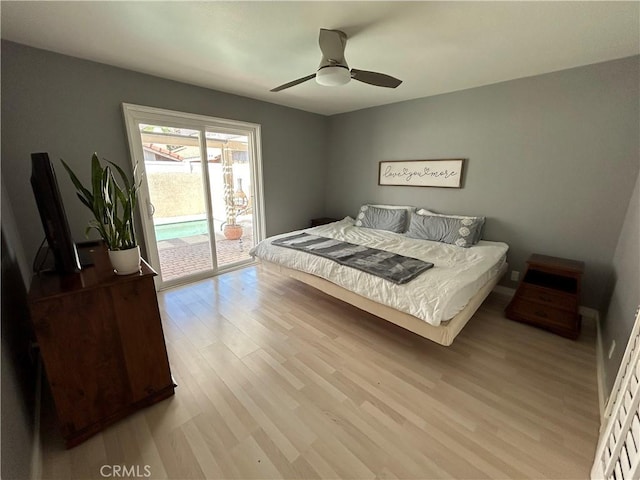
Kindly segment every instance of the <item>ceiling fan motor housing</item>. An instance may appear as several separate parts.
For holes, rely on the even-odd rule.
[[[320,67],[316,73],[316,82],[321,85],[326,86],[336,86],[343,85],[349,82],[351,78],[351,75],[348,67],[341,65],[326,65],[328,66]]]
[[[346,34],[339,30],[320,29],[319,46],[322,53],[322,59],[316,73],[303,77],[279,86],[270,91],[277,92],[305,82],[315,77],[317,83],[324,86],[340,86],[348,83],[352,78],[356,81],[380,87],[395,88],[403,82],[399,79],[377,72],[354,69],[350,70],[344,55],[347,38]]]

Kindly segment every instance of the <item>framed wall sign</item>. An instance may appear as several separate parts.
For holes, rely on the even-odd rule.
[[[464,159],[440,159],[436,160],[379,161],[379,185],[400,186],[439,187],[454,188],[461,188],[464,162]]]

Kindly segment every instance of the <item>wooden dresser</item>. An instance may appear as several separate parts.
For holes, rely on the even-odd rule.
[[[546,329],[563,336],[574,339],[578,337],[580,330],[581,319],[578,311],[579,307],[581,278],[584,271],[584,262],[536,254],[533,254],[527,261],[527,268],[512,300],[506,308],[506,316],[510,319],[526,323]]]
[[[55,405],[62,434],[68,448],[76,445],[115,421],[141,408],[171,396],[174,391],[153,279],[156,274],[143,260],[140,273],[124,276],[114,275],[104,247],[95,247],[89,252],[95,265],[85,268],[81,273],[68,275],[42,274],[34,277],[29,294],[31,319]]]

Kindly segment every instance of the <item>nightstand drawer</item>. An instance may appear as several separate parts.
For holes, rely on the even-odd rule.
[[[515,294],[505,311],[507,318],[541,327],[563,336],[575,339],[579,336],[581,320],[579,313],[580,289],[581,278],[584,271],[584,262],[538,254],[532,254],[527,261],[527,268]]]
[[[557,308],[575,312],[578,306],[577,296],[546,288],[527,284],[522,284],[518,291],[518,296],[523,299]]]
[[[507,311],[509,318],[523,322],[536,325],[570,337],[575,337],[579,331],[579,322],[580,318],[577,313],[558,309],[542,304],[525,300],[519,298],[513,300],[509,305]]]

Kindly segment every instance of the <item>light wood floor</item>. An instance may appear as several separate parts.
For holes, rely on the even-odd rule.
[[[579,340],[573,341],[503,318],[506,298],[493,293],[450,347],[440,346],[323,294],[298,282],[251,267],[159,294],[172,372],[178,385],[175,396],[127,418],[72,450],[65,451],[49,416],[43,420],[43,478],[101,478],[102,465],[138,466],[133,475],[178,479],[205,478],[317,478],[516,479],[532,478],[587,479],[597,441],[598,419],[595,355],[595,326],[587,323]]]

